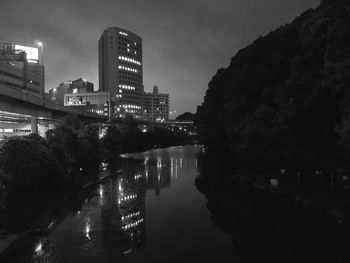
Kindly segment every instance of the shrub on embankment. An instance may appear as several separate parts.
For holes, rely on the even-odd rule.
[[[57,187],[57,184],[67,181],[80,185],[95,178],[98,173],[98,169],[100,162],[98,133],[97,128],[83,125],[79,119],[75,116],[68,116],[55,128],[47,132],[47,139],[33,133],[27,136],[18,136],[7,138],[0,147],[0,189],[4,194],[0,193],[0,200],[6,196],[5,188],[9,195],[21,192],[28,189],[46,187]]]
[[[47,140],[49,147],[56,155],[61,165],[64,169],[77,170],[81,169],[86,170],[98,167],[100,162],[100,156],[98,132],[98,128],[90,125],[84,125],[79,119],[79,118],[73,115],[68,115],[55,129],[49,130],[46,134]]]
[[[112,124],[108,127],[107,132],[102,140],[103,146],[109,156],[111,156],[122,153],[142,151],[154,148],[159,148],[187,144],[192,142],[193,138],[185,132],[181,130],[174,130],[164,127],[154,127],[143,132],[137,127],[137,123],[131,118],[126,118],[124,122],[120,124]]]
[[[48,184],[57,180],[60,174],[60,168],[58,160],[53,151],[50,150],[45,140],[39,136],[33,134],[28,136],[17,136],[6,139],[2,145],[0,151],[0,161],[2,170],[1,183],[6,186],[6,188],[9,193],[16,192],[26,189]]]

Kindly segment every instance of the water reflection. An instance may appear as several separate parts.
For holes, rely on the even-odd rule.
[[[154,151],[133,155],[125,156],[139,158],[141,161],[125,160],[118,174],[114,171],[110,172],[115,176],[106,180],[104,184],[98,186],[94,193],[73,209],[61,211],[58,216],[49,220],[46,225],[47,230],[29,241],[30,251],[23,251],[23,256],[14,259],[10,262],[113,262],[118,258],[124,258],[132,255],[147,244],[147,234],[146,225],[148,219],[146,215],[146,196],[153,196],[158,200],[164,190],[169,189],[176,180],[181,179],[181,172],[189,171],[193,173],[197,162],[196,155],[198,148],[186,157],[183,151]],[[108,171],[109,167],[104,163],[100,168],[105,176]],[[153,222],[156,215],[152,213]],[[193,183],[193,178],[188,182]]]

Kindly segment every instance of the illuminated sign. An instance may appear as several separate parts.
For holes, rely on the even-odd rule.
[[[86,105],[86,101],[83,100],[82,97],[74,96],[69,96],[68,99],[68,105]]]
[[[38,48],[31,47],[18,45],[15,45],[15,49],[17,50],[21,50],[25,52],[26,54],[27,60],[30,62],[37,62],[39,58],[39,55]]]

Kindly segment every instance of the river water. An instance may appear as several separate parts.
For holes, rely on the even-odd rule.
[[[197,168],[198,162],[197,155],[202,150],[200,146],[187,146],[153,150],[144,153],[128,154],[123,157],[139,158],[140,162],[126,162],[120,171],[97,188],[92,196],[84,201],[82,206],[72,210],[64,217],[52,222],[52,226],[48,225],[49,231],[38,235],[22,249],[18,251],[17,262],[123,262],[239,262],[233,248],[231,236],[220,230],[211,220],[211,214],[206,206],[207,202],[206,197],[196,189],[194,182],[198,173]]]

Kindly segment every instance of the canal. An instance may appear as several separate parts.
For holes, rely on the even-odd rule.
[[[16,257],[12,262],[119,262],[239,262],[235,254],[232,243],[232,237],[221,230],[212,222],[212,216],[207,207],[207,201],[204,195],[199,192],[195,185],[195,180],[198,174],[198,153],[202,150],[200,146],[186,146],[152,150],[143,153],[129,154],[122,157],[135,158],[139,161],[125,161],[119,171],[96,188],[90,197],[83,200],[82,205],[70,210],[64,217],[52,219],[52,225],[48,224],[48,231],[39,232],[18,249]]]

